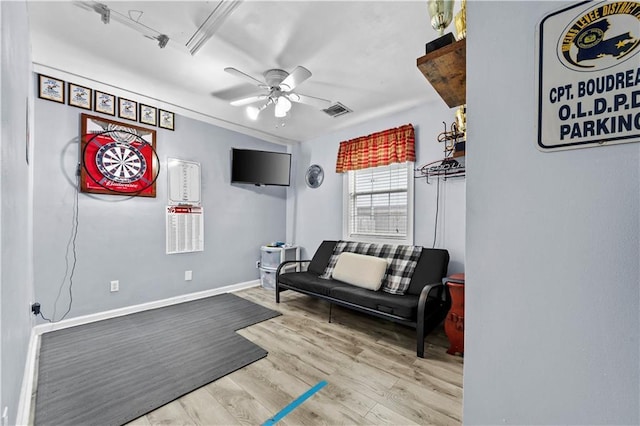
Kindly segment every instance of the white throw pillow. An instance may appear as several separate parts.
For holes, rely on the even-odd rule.
[[[375,291],[379,290],[381,286],[387,270],[388,264],[386,259],[373,256],[370,256],[347,252],[344,252],[340,254],[332,274],[332,278],[353,285]]]

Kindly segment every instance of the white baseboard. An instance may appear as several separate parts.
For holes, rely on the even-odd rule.
[[[229,293],[259,286],[261,280],[254,280],[217,288],[176,296],[174,297],[116,309],[73,318],[50,324],[43,324],[33,327],[28,348],[28,356],[25,366],[16,422],[17,425],[25,425],[29,424],[38,348],[40,340],[40,336],[44,333],[80,325],[148,310],[213,296],[218,294]]]
[[[225,293],[229,293],[249,288],[255,287],[260,285],[260,280],[254,280],[235,284],[203,291],[181,295],[165,299],[125,307],[72,318],[65,320],[49,324],[41,324],[34,327],[34,329],[38,335],[48,332],[54,331],[98,321],[126,315],[147,310],[163,307]]]
[[[31,404],[33,392],[36,367],[36,363],[40,339],[40,335],[33,329],[32,329],[29,342],[26,362],[23,377],[16,420],[16,425],[28,425],[30,421]]]

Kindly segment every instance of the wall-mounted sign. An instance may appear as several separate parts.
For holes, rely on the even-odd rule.
[[[583,2],[550,14],[542,20],[539,27],[538,48],[538,148],[547,151],[640,141],[640,41],[640,2],[631,1]]]

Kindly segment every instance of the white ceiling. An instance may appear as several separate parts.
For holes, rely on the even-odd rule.
[[[144,12],[137,21],[170,37],[167,48],[160,49],[157,42],[117,21],[103,24],[98,13],[84,9],[68,1],[28,2],[33,59],[37,69],[68,73],[149,98],[162,107],[187,115],[208,120],[224,127],[276,142],[286,143],[309,140],[334,130],[429,102],[443,102],[416,67],[416,58],[424,55],[425,43],[438,37],[430,25],[426,1],[247,1],[241,3],[199,52],[192,56],[184,45],[219,2],[147,1],[138,2],[104,1],[109,8],[126,16],[132,11]],[[265,92],[245,81],[224,71],[224,67],[234,67],[260,80],[267,69],[280,68],[290,72],[298,65],[306,66],[314,75],[296,88],[295,92],[340,102],[354,111],[350,114],[332,118],[316,107],[295,103],[285,120],[275,118],[271,107],[262,112],[257,121],[248,119],[244,107],[232,107],[229,102],[240,97]]]

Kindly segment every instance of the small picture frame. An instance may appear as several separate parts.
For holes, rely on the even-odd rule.
[[[38,97],[44,99],[64,104],[65,98],[65,81],[51,77],[45,75],[39,74],[38,77],[39,84]]]
[[[157,108],[143,104],[139,104],[139,119],[140,123],[156,126],[158,121],[157,119],[158,115]]]
[[[118,117],[134,121],[137,121],[137,102],[127,99],[118,97],[118,101],[119,99]]]
[[[162,128],[174,131],[175,129],[175,113],[171,112],[160,109],[159,112],[159,122],[158,126]]]
[[[116,100],[116,96],[96,90],[94,92],[94,111],[101,113],[110,115],[115,117]]]
[[[72,83],[68,83],[68,88],[69,94],[68,99],[68,103],[70,106],[74,106],[85,109],[92,110],[92,89],[85,87]]]

